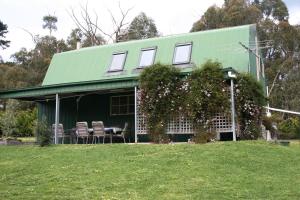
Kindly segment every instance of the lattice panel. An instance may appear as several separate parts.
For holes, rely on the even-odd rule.
[[[180,117],[172,117],[169,121],[167,125],[167,134],[193,134],[194,132],[192,125],[192,121],[189,119],[183,116],[178,116]]]
[[[136,129],[138,135],[139,134],[147,134],[146,125],[146,120],[145,116],[141,113],[139,107],[140,109],[140,92],[138,89],[137,94],[137,131]]]
[[[169,121],[167,125],[167,134],[193,134],[194,130],[192,124],[192,120],[186,117],[182,116],[177,116],[179,117],[172,117]],[[232,132],[231,119],[230,117],[219,114],[215,117],[215,119],[211,128],[217,132]],[[140,94],[138,91],[137,98],[137,134],[147,134],[146,125],[146,119],[144,115],[139,111],[140,99]]]
[[[215,117],[215,120],[213,121],[212,128],[214,130],[217,132],[232,132],[232,130],[231,117],[226,116],[219,114]]]

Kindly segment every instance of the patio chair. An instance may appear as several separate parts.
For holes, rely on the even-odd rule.
[[[103,139],[103,143],[104,145],[105,137],[106,133],[105,132],[104,125],[102,121],[92,121],[93,135],[92,143],[93,145],[95,139],[95,144],[97,143],[97,139],[98,137],[98,142],[100,142],[100,138],[102,137]]]
[[[124,127],[122,130],[120,134],[114,134],[113,137],[116,137],[123,138],[124,143],[126,143],[125,138],[125,134],[127,134],[128,130],[128,124],[126,121]]]
[[[88,130],[88,126],[87,122],[77,122],[76,125],[76,131],[77,137],[76,144],[78,144],[78,138],[82,138],[83,140],[83,144],[84,142],[84,138],[86,138],[86,145],[88,142],[89,134]]]
[[[58,123],[57,136],[59,142],[59,138],[62,138],[62,145],[64,142],[65,135],[64,131],[63,124],[60,123],[59,125]],[[55,140],[55,124],[52,124],[52,127],[53,137],[54,135],[53,140]]]

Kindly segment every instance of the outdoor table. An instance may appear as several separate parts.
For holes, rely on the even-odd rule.
[[[121,132],[123,130],[121,128],[117,127],[108,127],[104,128],[105,132],[110,134],[110,143],[112,143],[112,138],[113,134],[117,134],[117,132]]]
[[[117,133],[122,131],[122,129],[118,127],[105,127],[104,129],[105,133],[109,133],[110,137],[110,143],[112,143],[112,138],[113,134],[117,134]],[[89,128],[88,131],[91,135],[93,132],[93,128]]]

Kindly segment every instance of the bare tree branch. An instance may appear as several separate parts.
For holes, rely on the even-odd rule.
[[[33,42],[36,43],[37,43],[37,39],[36,35],[35,35],[26,29],[21,27],[18,27],[27,33],[31,36]]]
[[[87,2],[84,6],[80,4],[80,12],[79,17],[75,13],[74,9],[71,7],[69,11],[67,11],[72,20],[75,24],[81,31],[86,38],[90,41],[92,45],[98,45],[103,44],[103,40],[99,35],[101,34],[105,36],[110,40],[113,42],[119,42],[119,36],[122,35],[122,31],[123,31],[125,26],[129,24],[130,23],[125,23],[125,20],[128,14],[133,8],[133,7],[130,8],[126,10],[122,10],[121,6],[119,1],[119,10],[121,14],[121,19],[117,20],[114,14],[109,10],[108,11],[111,17],[111,19],[113,27],[113,32],[109,33],[105,31],[98,24],[98,19],[99,19],[97,14],[94,10],[94,18],[91,17],[88,10],[88,4]]]

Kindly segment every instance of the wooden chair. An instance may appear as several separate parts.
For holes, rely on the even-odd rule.
[[[63,124],[59,123],[61,124],[58,124],[57,133],[57,137],[59,142],[59,138],[62,138],[62,144],[64,144],[65,133],[64,132]],[[55,141],[55,124],[52,124],[52,128],[53,136],[54,136],[53,138]]]
[[[123,138],[124,143],[126,143],[125,138],[125,134],[127,134],[128,130],[128,124],[126,121],[124,127],[122,130],[120,134],[114,134],[113,137],[116,137]]]
[[[95,140],[95,144],[97,143],[97,139],[98,137],[98,142],[100,142],[100,137],[104,138],[103,139],[103,143],[104,145],[105,137],[106,133],[105,132],[104,125],[102,121],[92,121],[93,134],[92,145],[94,142],[94,138]]]
[[[77,122],[76,125],[76,131],[77,137],[76,144],[78,144],[78,138],[82,138],[83,140],[83,144],[84,142],[84,138],[86,138],[86,145],[88,142],[89,134],[88,130],[88,126],[87,122]]]

